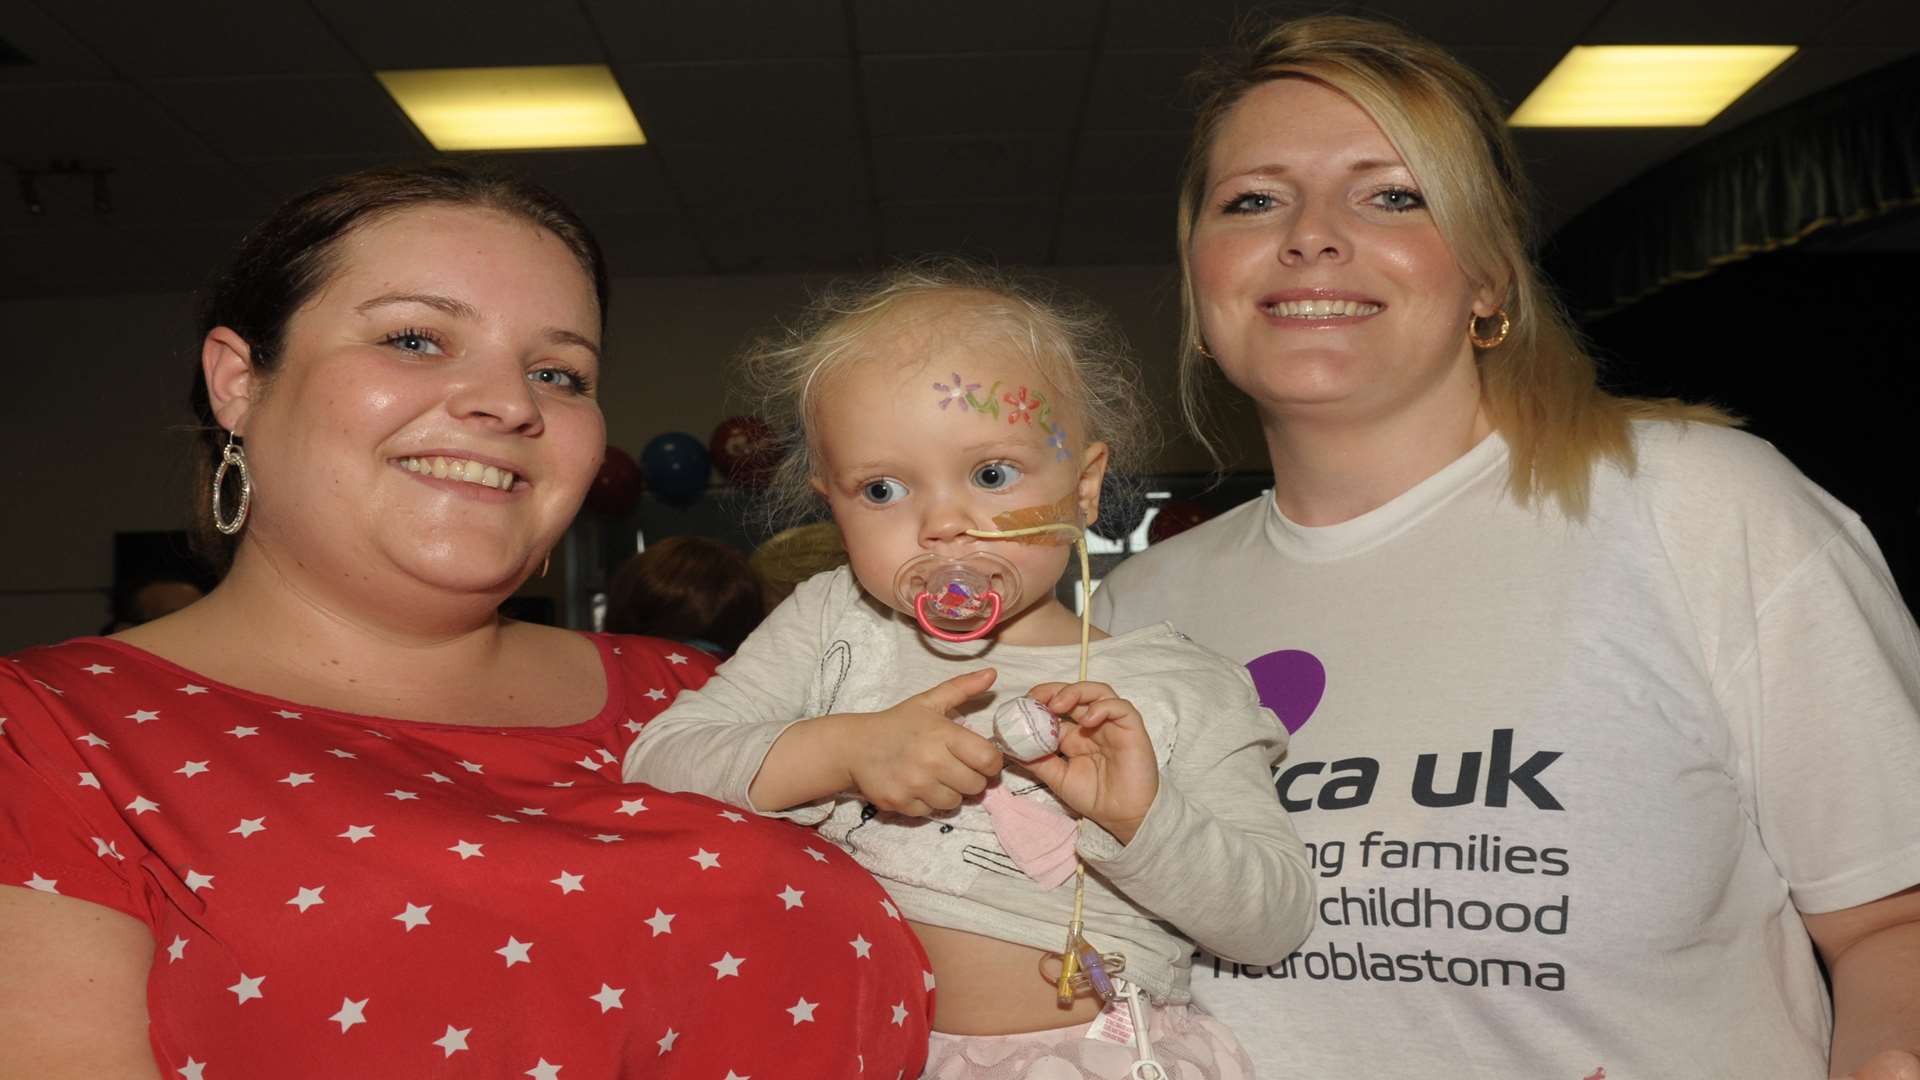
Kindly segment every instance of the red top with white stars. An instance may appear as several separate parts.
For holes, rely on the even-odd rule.
[[[620,761],[636,730],[681,689],[705,682],[713,663],[696,650],[646,638],[595,636],[610,688],[603,711],[583,724],[541,728],[464,727],[345,715],[226,687],[115,641],[84,639],[18,654],[0,666],[0,882],[98,902],[148,923],[156,941],[148,994],[153,1050],[167,1077],[445,1076],[505,1078],[917,1076],[925,1056],[933,984],[923,952],[878,885],[838,849],[798,827],[733,811],[702,797],[619,783]]]

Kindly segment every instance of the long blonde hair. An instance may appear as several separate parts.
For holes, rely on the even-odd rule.
[[[1524,506],[1550,496],[1567,516],[1581,519],[1587,510],[1593,469],[1604,460],[1631,472],[1636,462],[1628,424],[1644,418],[1729,424],[1727,415],[1709,406],[1612,396],[1598,386],[1596,364],[1533,261],[1530,194],[1499,102],[1479,77],[1445,50],[1386,22],[1348,16],[1323,15],[1284,21],[1241,36],[1241,43],[1213,57],[1192,78],[1201,100],[1180,187],[1178,235],[1182,280],[1181,404],[1190,430],[1210,449],[1205,387],[1211,368],[1203,350],[1189,257],[1192,234],[1205,201],[1209,155],[1224,119],[1249,90],[1278,78],[1314,80],[1349,97],[1375,121],[1417,179],[1439,232],[1472,281],[1503,291],[1501,306],[1511,321],[1504,342],[1478,354],[1482,398],[1492,423],[1511,446],[1510,492]]]

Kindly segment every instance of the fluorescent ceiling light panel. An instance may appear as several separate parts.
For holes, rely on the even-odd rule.
[[[436,149],[444,151],[560,148],[641,145],[647,140],[609,69],[603,65],[551,66],[403,70],[376,72],[377,78]]]
[[[1704,125],[1792,55],[1796,47],[1780,45],[1696,46],[1575,46],[1510,117],[1514,127],[1676,127]]]

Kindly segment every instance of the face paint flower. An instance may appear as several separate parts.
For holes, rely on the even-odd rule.
[[[951,385],[936,382],[931,385],[941,396],[939,407],[944,411],[950,405],[957,401],[966,406],[969,393],[978,390],[981,384],[965,384],[957,372],[952,375],[953,381]]]
[[[1019,388],[1017,393],[1010,391],[1002,395],[1002,399],[1009,408],[1007,416],[1009,425],[1025,421],[1031,425],[1034,410],[1042,405],[1043,401],[1030,397],[1027,388],[1023,386]]]
[[[1065,461],[1069,459],[1070,455],[1066,447],[1067,437],[1063,426],[1049,422],[1042,422],[1049,432],[1047,444],[1054,449],[1056,461]]]

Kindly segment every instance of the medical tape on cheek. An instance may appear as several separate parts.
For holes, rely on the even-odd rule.
[[[1050,526],[1064,526],[1016,536],[997,537],[1015,542],[1051,546],[1066,546],[1075,542],[1081,531],[1077,494],[1071,492],[1052,504],[1014,509],[994,516],[993,520],[998,532],[1004,533]],[[971,535],[995,538],[994,532],[983,530],[968,530]]]

